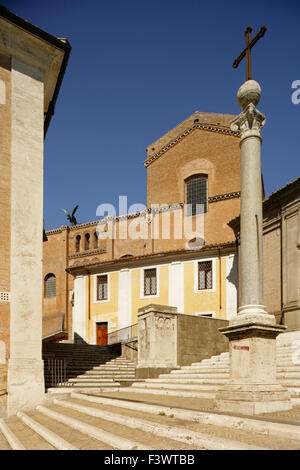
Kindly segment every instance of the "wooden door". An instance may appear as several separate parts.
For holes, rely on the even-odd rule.
[[[107,341],[108,323],[106,322],[100,322],[96,324],[96,332],[97,338],[96,336],[97,341],[97,345],[107,345]]]

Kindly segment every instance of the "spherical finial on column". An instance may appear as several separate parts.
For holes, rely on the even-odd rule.
[[[242,84],[238,91],[237,96],[237,100],[238,104],[243,111],[251,102],[255,107],[257,105],[260,99],[261,93],[261,88],[259,84],[254,80],[247,80],[246,82]]]

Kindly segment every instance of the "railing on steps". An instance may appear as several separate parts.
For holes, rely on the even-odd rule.
[[[138,337],[138,323],[137,323],[121,329],[120,329],[108,334],[107,337],[107,344],[110,345],[116,343],[118,343],[131,340]]]
[[[64,359],[47,359],[45,364],[47,372],[46,383],[47,388],[52,387],[65,387],[69,385],[67,378],[67,361]]]

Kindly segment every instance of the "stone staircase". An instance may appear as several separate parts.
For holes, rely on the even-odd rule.
[[[131,391],[141,393],[150,393],[174,395],[178,395],[190,397],[214,398],[217,390],[229,380],[229,353],[227,352],[201,361],[172,371],[168,374],[160,374],[158,378],[154,379],[146,379],[144,383],[136,383],[132,385]],[[289,390],[292,397],[300,397],[300,353],[297,357],[297,349],[291,345],[277,346],[277,378],[280,383]]]
[[[135,377],[136,364],[121,356],[121,357],[116,358],[109,361],[104,364],[98,365],[87,371],[83,374],[79,375],[74,378],[70,378],[65,385],[67,387],[71,387],[82,390],[85,389],[92,389],[117,388],[121,386],[128,386],[138,381]]]
[[[150,450],[254,450],[265,449],[300,450],[300,444],[300,381],[300,366],[295,348],[290,345],[277,347],[278,367],[278,378],[282,384],[288,387],[295,400],[293,410],[253,417],[228,415],[214,411],[214,399],[216,390],[229,379],[229,354],[224,353],[174,371],[169,374],[162,374],[156,379],[147,379],[144,383],[135,382],[129,387],[111,386],[111,382],[102,382],[106,380],[117,380],[119,385],[124,379],[126,384],[134,380],[134,368],[131,362],[121,357],[114,358],[104,364],[98,365],[78,377],[69,379],[73,388],[55,389],[45,395],[45,401],[33,410],[19,412],[14,416],[0,420],[0,450],[56,450]],[[103,383],[108,385],[99,387]]]
[[[75,377],[88,371],[95,367],[106,364],[110,361],[116,359],[120,356],[120,352],[118,348],[114,348],[109,346],[100,346],[84,344],[56,343],[43,343],[42,352],[44,363],[45,388],[47,389],[63,379],[66,382]]]
[[[124,399],[119,392],[111,393],[112,397],[85,394],[72,391],[68,394],[48,397],[43,404],[28,412],[19,412],[14,416],[0,420],[0,450],[107,450],[173,450],[264,450],[279,449],[300,450],[300,407],[298,409],[293,423],[289,417],[290,424],[283,420],[269,418],[245,417],[222,414],[203,409],[197,401],[187,400],[186,406],[175,406],[179,403],[174,398],[172,406],[167,403],[158,403],[150,398],[146,403],[139,399]],[[107,455],[112,456],[110,451]]]

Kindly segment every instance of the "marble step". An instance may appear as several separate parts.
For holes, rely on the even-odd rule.
[[[156,395],[154,396],[160,395],[165,396],[176,397],[210,399],[214,399],[216,391],[217,390],[213,391],[209,389],[203,388],[200,390],[188,389],[164,388],[134,388],[132,385],[130,388],[130,393],[134,395],[137,394],[148,395]],[[129,389],[125,387],[117,390],[121,393],[124,392],[128,393]]]
[[[130,361],[125,361],[124,359],[120,360],[114,359],[111,361],[110,360],[108,364],[117,365],[132,366],[133,368],[136,364],[134,362]]]
[[[141,389],[132,390],[130,395],[124,388],[108,397],[89,395],[72,391],[62,398],[55,397],[45,405],[41,405],[29,412],[18,412],[16,416],[6,419],[0,419],[0,450],[14,449],[19,450],[147,450],[201,449],[206,450],[260,450],[269,449],[270,439],[277,439],[283,450],[289,445],[296,449],[300,449],[300,426],[295,424],[256,417],[245,417],[215,413],[211,411],[200,411],[183,407],[169,406],[165,398],[164,405],[154,401],[142,401],[136,394],[146,393]],[[205,397],[205,391],[182,390],[166,391],[170,396]],[[151,395],[164,395],[165,390],[150,390]],[[122,398],[122,391],[126,393],[126,398]]]
[[[75,382],[71,384],[70,385],[71,388],[76,388],[85,389],[89,388],[104,389],[109,389],[116,388],[121,386],[119,382],[107,383],[92,381],[88,382]]]
[[[161,388],[162,389],[185,390],[194,390],[201,391],[205,390],[206,391],[211,390],[215,391],[219,389],[221,384],[209,383],[204,384],[202,383],[194,384],[196,383],[173,383],[159,382],[153,383],[145,382],[141,383],[133,383],[130,389],[134,388],[143,389],[157,389]]]
[[[288,371],[284,370],[283,372],[278,372],[277,370],[277,378],[278,380],[285,379],[296,379],[300,380],[300,372],[298,371]]]
[[[229,365],[229,359],[227,360],[213,361],[207,360],[206,362],[206,360],[196,363],[192,363],[191,366],[183,366],[186,367],[199,367],[216,366],[224,366]]]
[[[96,405],[109,407],[110,410],[119,409],[124,409],[134,411],[139,411],[143,413],[149,413],[155,415],[163,413],[166,415],[172,414],[173,417],[199,423],[203,423],[218,426],[227,427],[231,430],[236,429],[240,432],[241,426],[245,431],[255,429],[261,434],[266,434],[286,439],[295,439],[300,442],[300,429],[298,425],[287,425],[280,423],[269,422],[265,420],[254,419],[256,417],[247,418],[216,414],[213,412],[209,412],[193,410],[188,410],[181,407],[171,406],[154,403],[148,403],[136,401],[135,397],[129,394],[129,399],[124,399],[120,400],[120,393],[116,393],[109,397],[97,396],[88,396],[80,393],[72,392],[70,396],[71,398],[93,406]]]
[[[206,367],[202,368],[190,367],[190,368],[175,370],[176,371],[171,371],[171,375],[175,375],[179,374],[182,375],[193,373],[191,374],[204,374],[213,372],[214,373],[219,374],[228,373],[230,369],[229,370],[229,367],[216,368],[218,367],[211,368],[213,367]]]
[[[110,371],[135,371],[135,367],[121,366],[102,366],[104,367],[99,366],[95,366],[94,368],[93,366],[93,370]]]
[[[211,371],[211,373],[200,373],[170,374],[160,374],[158,378],[159,379],[178,380],[185,380],[189,379],[193,380],[194,379],[198,380],[207,379],[218,379],[216,380],[223,379],[228,379],[229,375],[228,373],[216,373],[215,371]]]
[[[19,435],[23,442],[10,431],[18,445],[13,448],[24,450],[92,450],[151,450],[195,449],[216,450],[261,450],[265,447],[240,442],[238,432],[235,440],[227,437],[214,436],[197,430],[189,429],[187,425],[187,421],[194,422],[188,415],[184,421],[178,421],[172,426],[163,423],[158,412],[152,413],[152,420],[146,419],[133,408],[125,415],[120,406],[111,411],[101,408],[98,403],[87,403],[81,396],[75,395],[70,399],[54,399],[52,405],[39,405],[34,412],[17,414],[19,428],[23,426],[22,431]]]
[[[196,362],[194,362],[190,365],[197,365],[211,363],[225,363],[229,361],[229,357],[217,358],[219,357],[213,357],[215,358],[203,359],[202,361]]]
[[[86,372],[86,373],[99,374],[99,373],[104,374],[125,374],[130,373],[128,374],[133,374],[135,373],[135,369],[133,368],[118,368],[112,369],[114,368],[106,369],[98,368],[94,368],[87,371]]]
[[[224,378],[218,378],[220,377],[214,378],[215,377],[199,378],[195,378],[191,379],[183,377],[171,377],[171,375],[166,375],[166,376],[162,378],[148,379],[145,380],[145,383],[179,383],[177,384],[184,383],[194,383],[196,384],[201,383],[205,384],[216,383],[225,383],[228,381],[228,377]]]
[[[277,373],[286,372],[298,372],[300,377],[300,364],[296,365],[288,366],[285,367],[281,365],[277,365]]]

